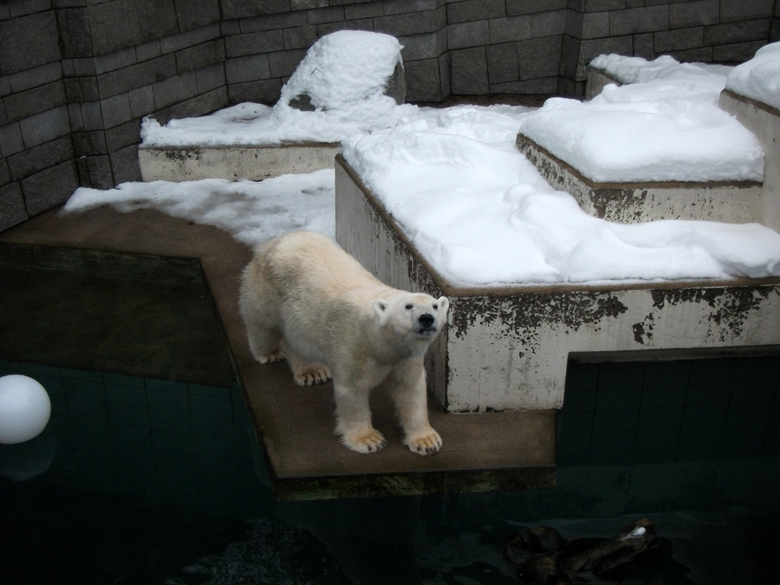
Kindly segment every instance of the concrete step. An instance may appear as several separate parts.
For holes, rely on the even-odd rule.
[[[341,151],[340,144],[302,143],[278,146],[251,146],[237,145],[233,146],[186,148],[158,147],[140,147],[138,153],[142,177],[145,182],[160,180],[178,182],[214,178],[230,180],[251,180],[255,181],[287,174],[307,173],[333,167],[333,157]]]
[[[768,105],[734,93],[725,89],[719,96],[719,105],[721,109],[735,116],[742,124],[756,135],[764,151],[765,161],[764,179],[758,203],[759,222],[777,231],[780,231],[780,111]]]
[[[765,163],[764,177],[762,182],[652,184],[648,183],[624,185],[599,184],[584,178],[578,170],[558,159],[525,137],[518,135],[518,147],[537,167],[550,184],[573,195],[587,213],[613,221],[630,223],[655,219],[677,218],[698,219],[739,223],[755,221],[780,232],[780,112],[774,107],[724,89],[719,96],[719,108],[733,115],[747,128],[755,134],[764,151]],[[592,99],[608,84],[622,85],[623,81],[598,68],[589,67],[585,99]]]
[[[568,192],[576,199],[583,211],[595,217],[618,223],[634,223],[670,219],[703,220],[736,223],[759,222],[762,216],[760,206],[762,183],[753,181],[713,182],[670,182],[604,183],[592,181],[571,165],[558,158],[526,136],[518,134],[516,143],[518,148],[535,166],[548,183],[556,189]]]
[[[418,252],[379,201],[340,155],[336,160],[336,238],[343,248],[383,281],[394,287],[450,297],[449,323],[428,354],[428,375],[436,400],[446,412],[473,412],[560,409],[563,404],[567,365],[570,355],[598,353],[607,361],[630,353],[636,360],[679,359],[708,354],[764,354],[769,346],[777,350],[780,342],[780,279],[677,282],[599,286],[526,286],[458,288],[447,282]]]

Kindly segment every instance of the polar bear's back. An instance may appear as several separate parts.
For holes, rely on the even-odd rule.
[[[388,288],[367,271],[353,258],[344,252],[338,245],[325,235],[311,231],[296,231],[277,237],[266,244],[258,251],[257,258],[263,265],[261,269],[269,280],[283,287],[289,292],[300,287],[300,294],[307,296],[312,293],[320,298],[340,296],[349,291],[377,287],[382,290]]]

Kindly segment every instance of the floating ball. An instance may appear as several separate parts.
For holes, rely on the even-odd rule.
[[[24,442],[33,438],[40,434],[46,426],[49,420],[51,412],[51,404],[48,394],[41,384],[35,380],[23,375],[7,375],[0,378],[0,443],[7,444],[14,444]]]

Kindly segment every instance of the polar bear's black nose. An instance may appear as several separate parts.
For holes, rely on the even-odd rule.
[[[421,325],[427,328],[428,327],[432,326],[436,319],[430,314],[426,313],[421,315],[418,319]]]

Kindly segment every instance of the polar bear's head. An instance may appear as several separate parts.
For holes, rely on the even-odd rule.
[[[416,338],[432,340],[441,328],[446,319],[446,315],[449,303],[448,299],[443,296],[435,300],[431,295],[401,292],[387,300],[378,298],[374,303],[374,310],[379,320],[379,325],[383,327],[390,326],[405,336],[411,332]]]

